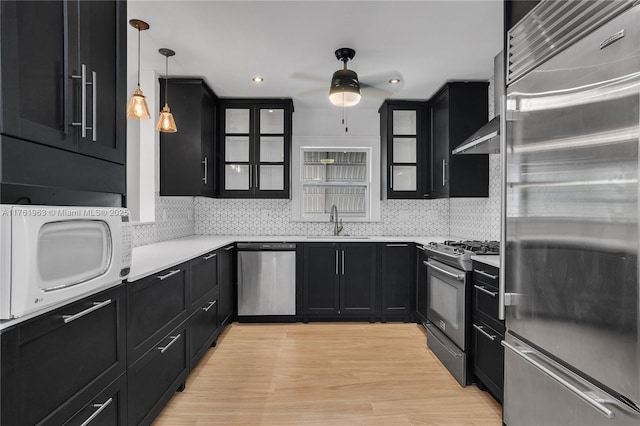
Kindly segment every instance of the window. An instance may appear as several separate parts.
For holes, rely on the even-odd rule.
[[[332,205],[336,205],[340,217],[345,219],[366,220],[370,219],[370,153],[368,149],[311,149],[303,148],[301,157],[302,163],[301,177],[300,181],[302,186],[301,209],[301,220],[309,220],[326,221],[330,212]]]

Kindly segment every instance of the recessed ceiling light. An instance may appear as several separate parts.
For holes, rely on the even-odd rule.
[[[264,78],[259,76],[255,76],[257,77],[253,77],[252,80],[255,83],[262,83],[264,80]]]
[[[397,78],[393,78],[389,80],[389,83],[392,84],[398,84],[400,81],[401,80]]]

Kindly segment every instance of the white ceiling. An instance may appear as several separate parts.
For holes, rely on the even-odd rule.
[[[486,80],[493,75],[493,58],[502,48],[503,7],[501,0],[478,1],[180,1],[166,1],[128,0],[128,16],[149,22],[151,28],[142,34],[142,68],[154,68],[164,75],[164,58],[156,51],[160,47],[172,48],[177,53],[169,62],[170,75],[203,76],[219,97],[292,97],[296,108],[330,108],[328,89],[332,73],[341,67],[333,52],[340,47],[350,47],[356,50],[356,56],[347,66],[357,72],[362,83],[374,85],[377,89],[363,90],[363,99],[356,108],[378,108],[384,98],[409,99],[427,99],[447,80]],[[137,31],[129,26],[127,35],[137,42]],[[266,80],[260,86],[250,80],[258,74]],[[401,78],[401,84],[392,85],[387,82],[392,77]]]

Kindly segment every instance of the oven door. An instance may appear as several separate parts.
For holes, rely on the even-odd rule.
[[[426,262],[427,269],[428,306],[427,319],[436,326],[462,350],[466,350],[465,344],[466,338],[466,296],[466,273],[460,270],[431,259]]]

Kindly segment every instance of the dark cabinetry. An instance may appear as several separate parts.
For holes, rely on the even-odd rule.
[[[504,322],[498,319],[499,269],[481,262],[473,261],[472,332],[473,353],[474,361],[474,373],[479,381],[479,387],[488,389],[493,396],[501,403],[503,399],[504,361],[504,350],[500,343],[504,338],[505,329]]]
[[[423,246],[418,245],[416,251],[416,305],[415,309],[416,319],[418,323],[426,324],[427,320],[428,302],[427,275],[427,268],[426,263],[428,258]]]
[[[125,193],[125,164],[126,46],[126,3],[119,1],[2,1],[0,5],[1,59],[2,185],[21,185],[27,195],[34,198],[31,186],[62,188],[69,190]],[[18,159],[20,168],[31,172],[26,177],[9,166]],[[106,179],[94,178],[104,172]],[[52,203],[58,201],[54,198],[46,201]]]
[[[365,243],[309,243],[304,245],[303,314],[303,320],[316,318],[327,319],[346,317],[374,320],[375,310],[376,266],[376,245]]]
[[[220,185],[219,196],[229,198],[290,198],[290,170],[292,121],[293,105],[290,99],[224,99],[221,104],[221,117],[222,125],[220,141],[218,145],[219,154],[218,171]]]
[[[232,320],[234,306],[235,280],[234,245],[231,245],[218,250],[219,257],[218,272],[219,291],[218,324],[221,328],[225,326]]]
[[[178,127],[178,133],[160,133],[160,194],[170,196],[215,196],[215,139],[217,124],[217,118],[218,98],[202,79],[168,79],[168,86],[170,107]],[[160,79],[161,88],[166,83],[165,79]],[[161,105],[165,103],[163,90],[161,100]]]
[[[402,101],[386,100],[380,109],[381,160],[382,198],[424,199],[430,197],[430,135],[429,108],[427,102],[411,101]]]
[[[102,415],[119,420],[125,403],[120,396],[114,396],[121,391],[120,385],[116,385],[117,389],[105,390],[112,383],[124,374],[126,368],[124,286],[118,286],[22,323],[2,332],[0,349],[2,362],[1,381],[0,423],[9,425],[36,424],[62,424],[73,417],[78,418],[92,400],[101,400],[100,405],[110,398],[116,398],[102,411],[110,410]]]
[[[458,197],[488,197],[489,176],[488,172],[489,160],[487,154],[467,155],[452,155],[451,151],[476,130],[486,123],[488,118],[488,82],[448,82],[434,96],[431,101],[431,160],[431,186],[430,197],[435,198]]]
[[[380,245],[382,248],[381,295],[381,318],[383,322],[392,319],[400,319],[406,322],[410,321],[413,310],[412,308],[414,299],[415,267],[414,245],[407,243],[389,243]]]

